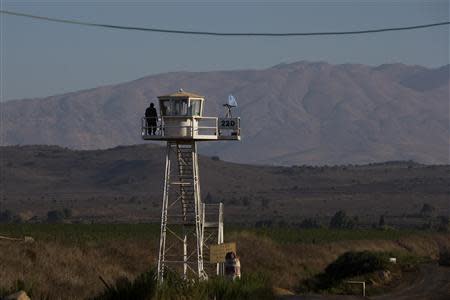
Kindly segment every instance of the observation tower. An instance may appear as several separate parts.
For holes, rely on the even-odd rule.
[[[158,97],[159,107],[158,117],[143,117],[141,125],[141,135],[144,140],[167,141],[166,152],[164,185],[161,218],[161,226],[158,262],[158,282],[162,282],[168,269],[181,274],[186,278],[193,278],[206,279],[214,273],[219,273],[219,264],[212,265],[204,259],[209,251],[209,245],[223,243],[223,204],[206,204],[201,202],[197,146],[198,141],[233,141],[240,140],[240,118],[232,118],[230,104],[223,105],[229,110],[225,117],[204,117],[203,113],[205,102],[205,97],[180,90],[175,93]]]

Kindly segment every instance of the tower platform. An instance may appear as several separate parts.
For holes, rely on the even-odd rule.
[[[228,118],[206,117],[183,116],[171,117],[165,116],[167,117],[157,118],[156,122],[156,126],[149,126],[149,118],[144,117],[141,121],[141,136],[144,140],[167,141],[191,141],[189,140],[204,141],[240,140],[240,118]],[[232,124],[232,126],[224,126],[227,124]]]

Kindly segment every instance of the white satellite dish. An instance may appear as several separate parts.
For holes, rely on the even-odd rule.
[[[237,107],[237,103],[236,98],[232,95],[230,94],[228,97],[228,105],[231,107]]]
[[[230,94],[228,97],[228,102],[222,106],[226,107],[226,112],[225,117],[228,118],[232,118],[232,114],[231,109],[235,107],[237,107],[237,103],[236,98],[232,95]]]

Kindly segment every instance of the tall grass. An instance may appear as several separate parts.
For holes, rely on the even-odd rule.
[[[39,299],[47,296],[53,299],[82,299],[99,294],[105,287],[99,279],[99,275],[112,284],[119,278],[136,278],[156,263],[158,250],[159,224],[8,224],[0,224],[0,234],[17,237],[29,235],[36,239],[34,243],[15,242],[0,240],[0,287],[4,293],[17,289],[16,281],[21,280],[31,287],[33,299]],[[253,273],[270,272],[273,280],[273,286],[290,289],[296,287],[300,281],[322,272],[326,266],[346,251],[397,251],[417,256],[427,256],[438,259],[440,248],[450,247],[450,235],[398,230],[343,230],[278,228],[274,229],[234,228],[227,227],[225,239],[236,242],[243,269],[244,276],[240,282],[230,286],[226,283],[212,280],[193,290],[189,285],[183,289],[206,297],[211,294],[209,290],[215,291],[217,295],[231,295],[234,289],[239,289],[242,295],[248,288],[253,290],[248,294],[254,294],[264,289],[252,288],[250,282],[244,286],[238,287]],[[119,285],[130,286],[136,280],[120,279]]]
[[[156,278],[156,274],[153,270],[138,276],[133,282],[126,279],[119,280],[112,286],[106,287],[105,291],[90,300],[119,300],[137,299],[148,300],[152,299],[159,300],[185,299],[206,300],[210,299],[221,300],[243,300],[258,299],[265,300],[274,299],[274,295],[271,282],[267,276],[260,274],[249,274],[243,277],[239,280],[232,281],[222,277],[213,278],[205,281],[193,280],[184,280],[176,274],[172,273],[167,273],[163,284],[157,285]]]
[[[147,300],[153,299],[155,294],[157,285],[156,280],[156,275],[155,271],[151,270],[138,276],[133,282],[126,278],[123,278],[116,280],[115,284],[111,286],[105,283],[106,289],[99,295],[90,300],[120,300],[131,300],[138,299]]]
[[[9,295],[21,290],[25,291],[29,296],[33,296],[33,286],[28,283],[27,283],[22,280],[16,280],[13,285],[9,288],[8,289],[0,287],[0,299],[6,298]],[[44,299],[44,296],[40,298]]]

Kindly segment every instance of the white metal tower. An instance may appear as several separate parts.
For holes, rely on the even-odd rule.
[[[209,243],[223,243],[223,208],[222,204],[215,205],[202,203],[200,193],[200,183],[197,148],[197,141],[240,140],[240,119],[228,117],[224,118],[210,117],[203,117],[204,97],[182,91],[159,97],[159,118],[155,114],[156,110],[142,119],[142,130],[141,135],[144,140],[152,140],[167,141],[164,185],[161,218],[161,226],[158,262],[158,282],[162,282],[168,269],[182,274],[184,278],[193,278],[206,279],[210,275],[219,271],[219,265],[210,266],[204,259],[205,255],[209,253]]]

